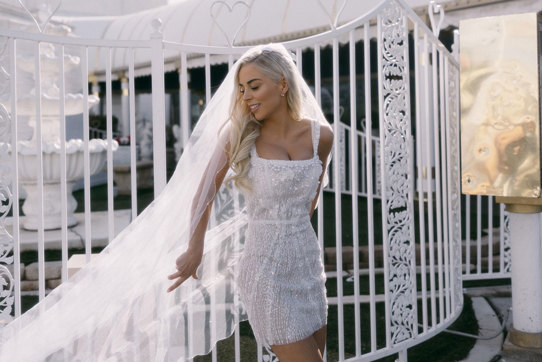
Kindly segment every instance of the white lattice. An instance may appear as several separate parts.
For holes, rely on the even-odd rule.
[[[456,285],[454,297],[456,307],[462,305],[462,288],[460,288],[462,282],[461,245],[461,203],[460,166],[459,125],[458,104],[459,91],[458,87],[459,75],[456,65],[449,63],[448,68],[448,107],[449,121],[447,125],[447,130],[449,149],[448,159],[450,164],[449,169],[450,174],[449,178],[450,182],[450,206],[451,220],[452,240],[450,240],[452,257],[453,273],[452,277],[454,281],[452,285]]]
[[[411,123],[409,110],[408,63],[408,33],[405,26],[402,7],[392,1],[381,13],[380,24],[382,31],[381,39],[382,47],[381,61],[382,67],[382,101],[383,123],[379,126],[383,128],[383,152],[384,172],[382,183],[385,203],[384,214],[387,232],[388,248],[388,287],[391,317],[391,343],[396,344],[413,337],[416,329],[415,302],[415,277],[413,263],[415,259],[415,242],[413,238],[413,182],[411,173],[412,165],[412,152]]]

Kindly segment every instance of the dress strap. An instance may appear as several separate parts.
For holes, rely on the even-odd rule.
[[[313,155],[315,158],[318,154],[318,149],[320,134],[320,123],[316,120],[311,120],[312,139],[313,141]]]

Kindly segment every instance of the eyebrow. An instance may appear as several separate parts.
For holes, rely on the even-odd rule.
[[[249,80],[247,83],[249,86],[251,82],[252,84],[252,82],[260,80],[261,82],[261,79],[257,78],[256,78]],[[243,85],[239,83],[239,87],[240,86],[242,87]]]

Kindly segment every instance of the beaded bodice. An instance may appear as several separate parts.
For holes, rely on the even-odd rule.
[[[248,200],[247,211],[251,221],[291,222],[308,217],[310,210],[311,204],[315,197],[319,182],[319,178],[322,171],[322,163],[317,154],[320,126],[316,121],[311,121],[311,125],[313,145],[313,157],[305,160],[276,160],[260,158],[254,145],[251,152],[251,169],[248,174],[252,185],[252,193],[247,196]]]

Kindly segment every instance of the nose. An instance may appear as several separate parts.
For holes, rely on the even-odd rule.
[[[242,99],[246,101],[247,100],[251,98],[251,94],[249,90],[245,89],[242,95]]]

